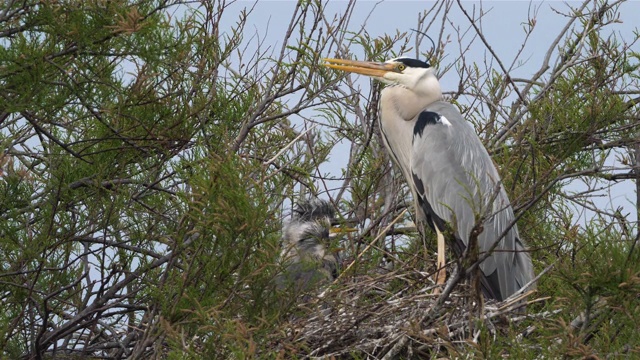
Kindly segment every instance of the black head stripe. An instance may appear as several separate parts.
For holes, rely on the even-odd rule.
[[[409,58],[399,58],[395,60],[404,64],[408,67],[419,68],[429,68],[430,66],[429,64],[423,61],[415,59]]]

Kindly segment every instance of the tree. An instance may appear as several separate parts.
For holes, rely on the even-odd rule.
[[[638,181],[639,61],[637,31],[631,39],[616,33],[618,15],[629,4],[623,1],[587,1],[563,14],[567,25],[550,43],[540,69],[525,79],[511,76],[523,53],[509,60],[496,53],[481,27],[483,12],[472,12],[460,1],[438,2],[421,14],[414,28],[433,37],[437,47],[430,53],[419,53],[424,36],[404,30],[375,39],[359,24],[350,24],[354,0],[333,18],[320,1],[292,2],[290,23],[277,48],[250,38],[246,27],[256,8],[248,6],[227,30],[220,24],[232,21],[227,2],[144,1],[75,3],[10,1],[0,13],[0,305],[0,353],[3,358],[166,358],[293,357],[305,354],[346,356],[408,356],[472,353],[489,357],[508,353],[516,358],[630,354],[638,352],[640,268],[637,225],[628,214],[598,207],[597,197],[618,181]],[[443,316],[469,318],[468,308],[423,302],[433,267],[432,244],[420,244],[411,222],[410,196],[381,145],[375,122],[380,84],[369,87],[317,65],[324,56],[353,57],[377,61],[413,52],[427,58],[443,72],[457,72],[460,82],[457,91],[446,94],[473,124],[496,162],[518,214],[520,229],[532,248],[537,271],[546,271],[528,309],[530,317],[493,330],[489,320],[476,325],[476,339],[454,344],[434,330]],[[293,201],[309,196],[328,197],[346,221],[361,230],[340,244],[351,264],[324,296],[304,305],[274,290],[273,280],[282,270],[277,258],[281,226]],[[342,144],[350,147],[342,177],[327,175],[325,168]],[[488,53],[485,64],[469,62],[468,48],[456,44],[480,44]],[[344,328],[313,315],[332,308],[329,319],[339,321],[335,314],[350,314],[352,328]],[[452,28],[446,18],[458,10],[468,17],[466,27]],[[396,263],[392,273],[377,271],[382,258]],[[535,11],[524,24],[527,35],[536,31]],[[468,328],[451,329],[450,336],[468,339]],[[595,215],[586,222],[578,219],[586,210]],[[327,329],[321,333],[307,331],[320,323]],[[369,342],[357,334],[379,334]],[[400,311],[395,323],[390,320],[391,311]],[[370,347],[383,338],[386,346]],[[585,190],[574,191],[579,181]],[[402,312],[388,304],[401,304]]]

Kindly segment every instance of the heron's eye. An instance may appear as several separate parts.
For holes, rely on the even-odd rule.
[[[397,66],[397,70],[400,71],[400,72],[405,70],[406,69],[406,65],[402,64],[398,64]]]

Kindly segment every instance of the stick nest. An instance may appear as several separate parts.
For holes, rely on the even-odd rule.
[[[414,271],[408,272],[392,272],[374,276],[362,276],[334,284],[327,288],[316,297],[300,305],[301,314],[292,319],[288,325],[286,342],[304,348],[306,357],[339,358],[351,358],[355,355],[365,358],[391,359],[399,357],[405,358],[440,357],[458,357],[466,353],[479,342],[482,334],[489,334],[494,341],[502,333],[510,331],[513,336],[513,323],[526,327],[522,322],[533,315],[525,315],[526,298],[532,293],[517,294],[502,302],[489,301],[485,302],[468,285],[458,284],[451,277],[442,294],[436,294],[436,287],[428,274]],[[519,337],[525,336],[532,331],[532,327],[520,331]]]

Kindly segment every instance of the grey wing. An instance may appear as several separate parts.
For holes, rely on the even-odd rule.
[[[483,286],[488,296],[501,300],[509,296],[533,279],[532,263],[524,245],[519,239],[517,227],[514,223],[501,240],[497,238],[511,225],[515,218],[506,193],[500,182],[499,175],[488,153],[471,127],[461,116],[455,107],[449,103],[437,102],[428,107],[417,119],[414,132],[411,167],[413,181],[418,191],[418,204],[427,217],[434,218],[434,223],[447,222],[452,226],[461,244],[457,249],[458,257],[468,244],[471,230],[480,216],[484,216],[483,232],[477,237],[481,254],[489,250],[496,240],[500,241],[493,253],[480,266],[484,276]]]

